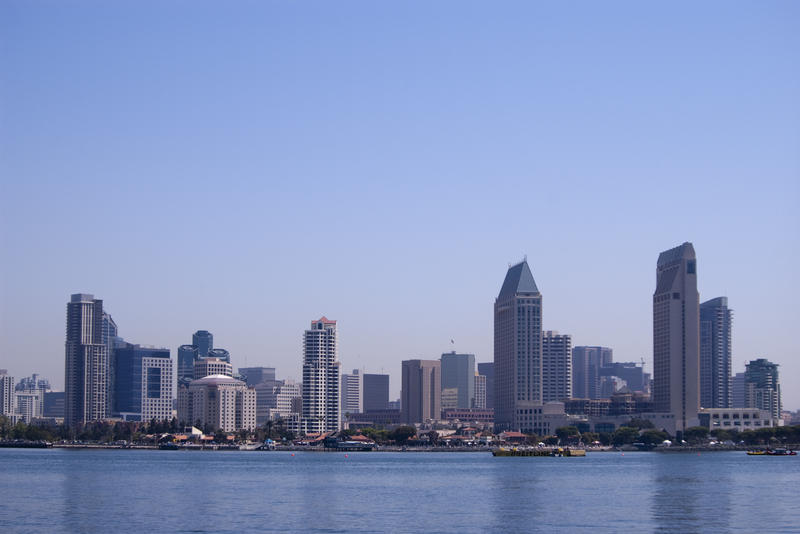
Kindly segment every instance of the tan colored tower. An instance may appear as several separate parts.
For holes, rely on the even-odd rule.
[[[653,296],[653,339],[654,371],[653,396],[655,411],[673,414],[676,432],[699,424],[697,413],[700,407],[699,316],[699,294],[697,290],[697,272],[695,251],[691,243],[686,243],[661,253],[657,263],[657,286]]]

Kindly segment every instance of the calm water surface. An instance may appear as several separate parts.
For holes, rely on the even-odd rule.
[[[494,458],[488,453],[349,453],[317,453],[173,451],[0,449],[0,532],[34,532],[104,533],[121,532],[514,532],[800,532],[800,458],[748,457],[743,452],[697,453],[591,453],[585,458]]]

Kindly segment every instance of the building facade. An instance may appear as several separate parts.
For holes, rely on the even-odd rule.
[[[697,414],[700,407],[699,316],[699,295],[697,289],[697,269],[695,252],[691,243],[686,243],[661,253],[657,262],[656,288],[653,297],[653,356],[654,362],[653,381],[653,396],[655,411],[663,413],[671,413],[674,417],[676,430],[681,431],[698,424]]]
[[[778,365],[762,358],[753,360],[746,364],[746,369],[744,379],[744,396],[745,408],[755,408],[769,412],[775,420],[780,419],[782,408]]]
[[[607,347],[595,346],[575,346],[572,351],[572,394],[574,398],[595,399],[601,398],[601,369],[612,364],[613,358],[613,350]]]
[[[483,363],[478,363],[477,366],[479,375],[485,376],[486,388],[486,394],[485,409],[494,410],[494,362],[485,362]]]
[[[216,358],[207,357],[198,359],[194,364],[193,377],[195,380],[212,375],[224,375],[233,377],[233,367],[229,362]]]
[[[571,335],[561,335],[556,331],[544,331],[542,338],[542,392],[543,402],[560,401],[572,397],[572,358]]]
[[[211,375],[191,382],[188,387],[179,389],[178,408],[178,419],[186,424],[202,427],[206,426],[228,432],[243,430],[254,430],[256,425],[256,391],[252,388],[248,388],[244,382],[225,375]]]
[[[303,333],[303,399],[302,426],[308,432],[334,432],[340,429],[339,391],[340,381],[340,364],[337,357],[337,330],[336,321],[324,317],[312,322],[310,328]]]
[[[363,376],[358,369],[354,369],[352,374],[341,374],[341,381],[340,393],[341,401],[341,414],[353,414],[363,412]]]
[[[241,367],[237,369],[242,380],[250,387],[263,383],[271,383],[276,381],[276,377],[275,368],[265,367]]]
[[[700,398],[701,406],[705,408],[730,408],[733,404],[732,379],[732,311],[728,307],[728,297],[718,297],[700,304]]]
[[[389,375],[385,374],[371,374],[367,373],[363,375],[363,410],[367,411],[384,410],[388,409],[389,397]]]
[[[494,305],[494,362],[495,382],[494,386],[495,418],[496,431],[511,430],[525,431],[532,429],[530,415],[542,405],[542,296],[537,287],[526,260],[509,268],[499,294]]]
[[[430,420],[438,420],[441,416],[441,362],[437,360],[426,360],[416,359],[403,361],[401,365],[402,373],[401,406],[401,420],[405,424],[423,423]]]
[[[126,343],[115,346],[114,369],[115,380],[113,392],[113,412],[127,421],[150,421],[154,419],[160,421],[172,419],[173,379],[173,367],[169,349],[144,347],[139,345]]]
[[[448,408],[469,409],[473,407],[475,394],[474,391],[475,357],[473,354],[459,354],[455,352],[441,354],[441,381],[442,389],[455,389],[457,397],[456,405]]]
[[[65,357],[65,424],[69,426],[107,418],[109,403],[109,351],[103,335],[103,301],[95,298],[90,294],[73,294],[67,306]]]
[[[487,377],[476,372],[474,376],[474,385],[475,395],[472,409],[481,410],[486,410],[487,396]]]

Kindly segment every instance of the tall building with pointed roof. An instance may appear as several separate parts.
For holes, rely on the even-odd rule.
[[[304,353],[303,368],[302,423],[306,432],[334,432],[340,430],[340,364],[337,360],[337,329],[335,320],[329,320],[325,316],[311,323],[311,329],[304,331],[303,346]]]
[[[700,407],[699,308],[699,294],[697,290],[697,271],[695,251],[691,243],[686,242],[679,246],[661,253],[657,262],[657,285],[653,297],[653,356],[654,360],[653,383],[653,395],[654,407],[657,412],[671,413],[675,421],[675,431],[682,431],[699,424],[698,413]]]
[[[507,430],[532,431],[536,413],[541,414],[542,396],[542,298],[526,260],[509,268],[499,294],[494,305],[494,393],[495,427],[498,431]]]

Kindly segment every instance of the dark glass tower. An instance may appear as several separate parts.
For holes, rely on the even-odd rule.
[[[731,408],[733,400],[732,389],[732,345],[731,341],[732,319],[732,311],[728,307],[728,297],[718,297],[705,302],[700,305],[700,400],[702,408]]]

